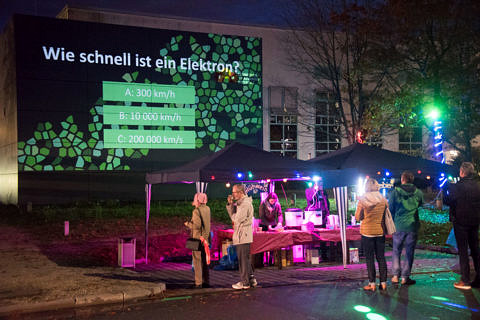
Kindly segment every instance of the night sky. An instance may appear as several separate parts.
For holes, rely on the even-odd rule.
[[[113,10],[115,11],[145,15],[172,16],[184,17],[235,24],[242,24],[268,26],[268,25],[281,26],[286,25],[281,15],[283,5],[287,0],[176,0],[75,0],[0,0],[0,28],[3,29],[11,16],[16,13],[49,17],[55,17],[65,5]]]

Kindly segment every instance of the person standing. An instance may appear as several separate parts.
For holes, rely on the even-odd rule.
[[[232,195],[228,195],[226,208],[232,221],[234,230],[233,239],[233,245],[235,246],[237,254],[241,281],[232,285],[232,288],[237,289],[246,289],[257,286],[257,282],[254,276],[250,256],[250,246],[253,241],[253,213],[252,198],[246,195],[244,186],[240,184],[235,184],[232,189]]]
[[[261,220],[260,226],[263,231],[268,231],[269,227],[273,227],[273,228],[282,226],[283,222],[283,216],[280,203],[278,201],[278,196],[273,192],[269,193],[265,200],[260,203],[259,210],[259,216]]]
[[[467,290],[472,287],[480,287],[480,267],[479,254],[478,235],[480,220],[480,183],[476,174],[472,163],[468,162],[461,163],[459,174],[460,176],[460,181],[450,186],[445,198],[445,203],[450,206],[450,219],[453,224],[454,232],[458,248],[459,259],[461,274],[461,280],[453,284],[455,288]],[[470,249],[476,275],[475,280],[470,284],[470,266],[468,252],[469,247]]]
[[[378,181],[371,178],[366,181],[365,189],[366,193],[359,198],[355,214],[356,220],[361,221],[360,229],[362,246],[365,254],[369,280],[369,284],[363,288],[367,291],[376,291],[376,280],[375,257],[378,263],[380,278],[380,290],[386,290],[387,272],[387,266],[385,256],[385,237],[382,223],[385,211],[388,207],[387,200],[380,194]]]
[[[401,284],[406,285],[412,285],[417,282],[410,278],[414,258],[414,254],[418,236],[420,225],[418,209],[423,203],[423,193],[413,184],[414,176],[410,171],[404,171],[401,176],[401,185],[390,192],[388,201],[390,210],[396,227],[396,231],[393,235],[393,261],[392,265],[393,271],[392,283],[398,284],[401,275]],[[406,253],[406,259],[402,267],[401,259],[402,251],[405,246]]]
[[[185,223],[186,226],[191,229],[192,234],[192,238],[199,239],[204,239],[208,246],[211,224],[211,214],[210,209],[206,204],[208,199],[206,193],[196,193],[192,204],[195,208],[192,213],[191,221]],[[192,255],[195,277],[195,288],[206,288],[210,287],[209,280],[209,269],[207,263],[207,258],[204,243],[203,241],[200,251],[192,251]]]

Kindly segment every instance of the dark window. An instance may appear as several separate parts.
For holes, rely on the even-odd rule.
[[[327,93],[319,93],[317,96],[316,114],[315,133],[315,153],[317,156],[321,154],[337,150],[341,148],[340,124],[335,104]]]
[[[272,114],[270,118],[270,151],[273,152],[280,153],[281,155],[296,158],[297,156],[297,116],[292,114]]]
[[[399,129],[399,150],[404,153],[415,156],[421,155],[422,153],[423,142],[422,141],[422,126],[416,126],[414,127],[404,127]]]

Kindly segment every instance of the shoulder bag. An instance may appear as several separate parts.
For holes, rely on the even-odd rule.
[[[391,235],[395,233],[396,232],[396,228],[390,211],[388,207],[387,205],[384,214],[384,218],[385,232],[387,235]]]

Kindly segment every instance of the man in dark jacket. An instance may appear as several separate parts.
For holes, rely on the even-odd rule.
[[[423,193],[413,185],[414,177],[413,173],[406,171],[401,174],[401,186],[397,187],[390,193],[388,203],[396,227],[396,231],[393,235],[393,259],[392,266],[393,272],[392,283],[398,284],[400,275],[402,278],[401,283],[404,285],[411,285],[417,283],[410,276],[414,258],[414,253],[418,236],[418,231],[420,226],[418,209],[423,203]],[[401,255],[404,246],[406,250],[406,260],[402,268],[401,263]]]
[[[473,164],[469,162],[463,162],[460,168],[460,182],[450,185],[445,197],[445,203],[451,207],[450,214],[450,218],[453,224],[455,236],[457,241],[461,274],[461,280],[453,284],[455,288],[467,290],[472,288],[470,286],[480,287],[480,267],[479,254],[478,235],[480,220],[480,183],[475,173]],[[468,248],[470,248],[472,258],[476,274],[475,280],[470,285],[470,269],[468,253]]]

